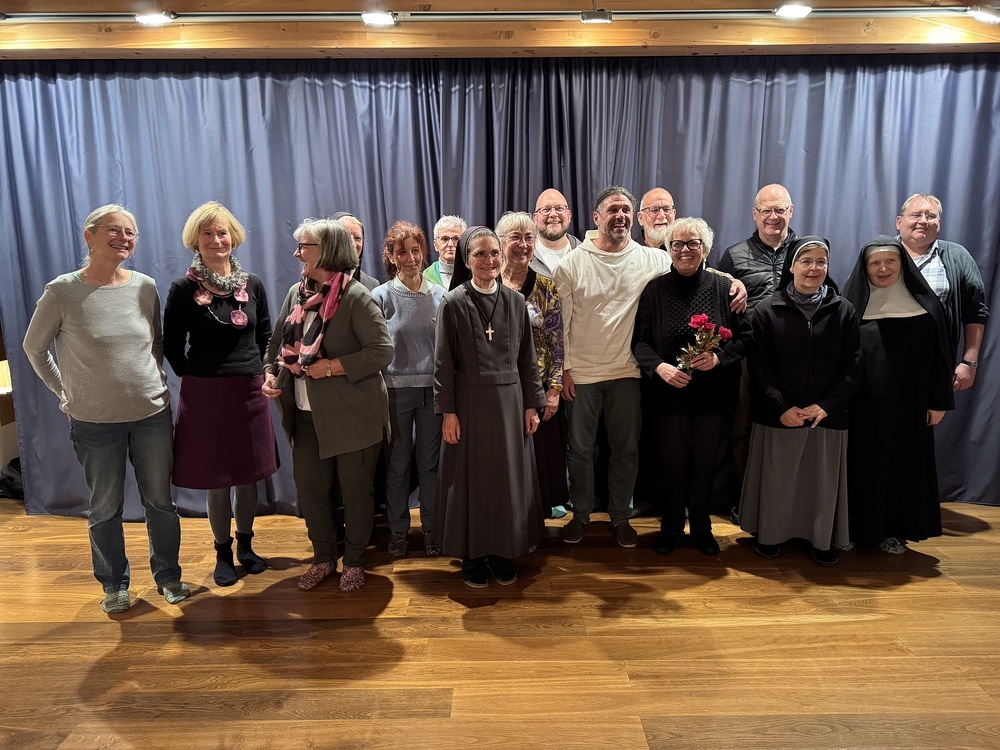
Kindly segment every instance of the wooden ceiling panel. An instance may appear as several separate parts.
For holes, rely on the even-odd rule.
[[[160,5],[181,14],[179,20],[162,28],[148,28],[123,18],[110,21],[82,20],[34,23],[17,18],[18,13],[133,13],[143,2],[86,2],[6,0],[2,9],[12,17],[0,22],[0,59],[196,58],[457,57],[822,54],[1000,51],[1000,25],[984,25],[962,14],[915,17],[854,14],[850,16],[814,15],[799,21],[787,21],[768,14],[745,19],[639,20],[617,19],[610,25],[582,25],[576,17],[561,19],[446,21],[406,20],[391,28],[370,28],[353,19],[300,22],[285,20],[242,22],[235,18],[212,22],[183,19],[183,13],[265,12],[353,12],[374,7],[375,2],[332,0],[289,0],[282,4],[268,0],[166,0]],[[568,12],[587,8],[586,1],[549,0],[543,8],[526,0],[444,0],[432,3],[381,1],[381,5],[399,12]],[[724,5],[718,0],[657,0],[599,0],[598,6],[613,11],[713,10]],[[886,0],[880,7],[944,7],[940,4],[917,0]],[[740,10],[769,10],[777,1],[741,0]],[[817,8],[858,8],[862,0],[828,0]]]

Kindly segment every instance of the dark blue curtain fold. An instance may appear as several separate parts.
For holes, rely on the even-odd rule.
[[[247,243],[236,252],[246,266],[266,279],[274,311],[297,274],[290,234],[302,218],[349,210],[366,221],[365,271],[384,279],[380,239],[393,220],[408,219],[430,230],[438,215],[457,212],[473,223],[493,224],[505,209],[530,209],[543,188],[556,185],[570,198],[578,236],[591,226],[592,197],[609,183],[625,184],[638,195],[656,184],[672,190],[681,215],[702,215],[716,230],[719,251],[751,233],[751,200],[760,185],[776,181],[788,186],[795,202],[794,229],[831,238],[834,277],[845,278],[861,244],[875,233],[892,233],[900,201],[912,192],[934,191],[945,202],[943,237],[966,244],[981,266],[991,307],[998,311],[997,259],[1000,230],[1000,60],[988,55],[927,56],[363,61],[119,61],[5,62],[0,74],[0,213],[7,221],[0,251],[0,320],[9,346],[29,512],[83,514],[87,495],[56,400],[35,377],[19,349],[28,321],[47,280],[78,266],[84,252],[80,222],[98,204],[121,201],[137,212],[141,233],[133,266],[157,279],[162,294],[191,260],[179,237],[186,214],[204,199],[225,202],[249,229]],[[996,326],[989,326],[977,383],[938,430],[942,493],[948,499],[1000,504],[1000,428],[994,420],[1000,389]],[[278,511],[296,511],[288,450],[280,438],[283,466],[273,484]],[[203,513],[202,493],[179,492],[178,502],[185,513]],[[128,497],[128,517],[140,517],[136,499]]]

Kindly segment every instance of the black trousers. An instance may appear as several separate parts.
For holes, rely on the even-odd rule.
[[[686,508],[692,536],[711,534],[710,506],[715,475],[728,447],[732,415],[726,414],[646,414],[656,454],[657,478],[661,509],[661,531],[665,533],[683,533]]]

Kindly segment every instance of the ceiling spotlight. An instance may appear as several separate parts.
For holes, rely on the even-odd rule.
[[[594,9],[595,10],[581,12],[580,17],[581,22],[585,24],[608,24],[612,23],[613,17],[611,12],[609,11]]]
[[[169,10],[152,12],[144,12],[135,14],[135,20],[142,25],[151,26],[162,26],[170,23],[178,17],[177,13]]]
[[[396,25],[396,14],[388,11],[375,11],[373,12],[364,12],[361,14],[363,23],[370,26],[384,27]]]
[[[799,3],[784,3],[773,11],[778,17],[794,19],[800,19],[805,17],[813,11],[811,6]]]
[[[980,22],[994,24],[1000,24],[1000,10],[990,6],[973,6],[967,9],[968,14]]]

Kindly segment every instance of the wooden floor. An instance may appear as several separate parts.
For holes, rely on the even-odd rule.
[[[100,588],[92,578],[84,520],[25,516],[21,505],[5,499],[0,502],[0,748],[505,748],[647,748],[675,750],[733,748],[941,748],[1000,748],[1000,508],[944,505],[946,536],[918,545],[901,557],[856,549],[832,569],[818,568],[801,548],[786,548],[774,562],[756,557],[744,533],[717,518],[723,552],[712,559],[686,547],[663,559],[647,548],[657,522],[639,519],[640,548],[629,551],[614,547],[606,522],[593,524],[584,542],[570,549],[560,543],[555,521],[539,550],[522,563],[517,584],[474,591],[462,584],[455,561],[416,554],[394,561],[383,550],[369,552],[369,583],[359,594],[343,595],[333,579],[306,593],[294,586],[310,554],[302,520],[288,517],[258,518],[256,545],[274,567],[224,590],[213,586],[210,535],[206,520],[183,519],[182,565],[196,595],[175,607],[157,595],[144,560],[144,527],[128,525],[135,603],[130,612],[110,618],[99,610]]]

